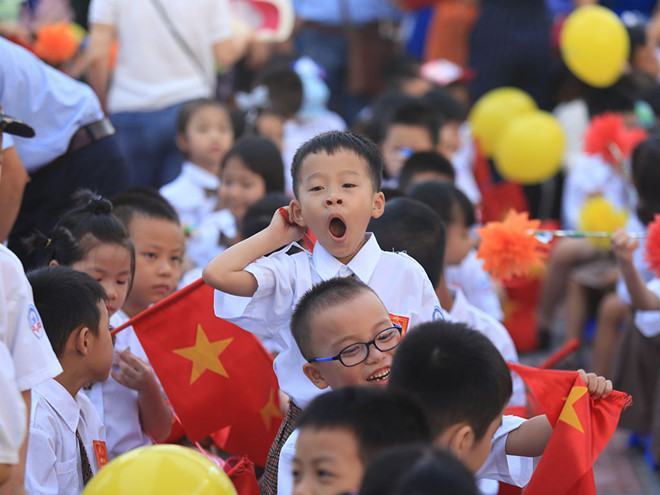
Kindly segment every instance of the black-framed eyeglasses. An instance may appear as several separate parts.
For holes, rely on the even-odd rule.
[[[363,362],[368,358],[371,345],[382,352],[390,351],[395,348],[400,344],[402,336],[402,327],[398,325],[394,325],[379,332],[371,341],[363,343],[355,343],[348,346],[343,349],[335,356],[323,357],[307,359],[308,363],[339,361],[344,367],[353,367]]]

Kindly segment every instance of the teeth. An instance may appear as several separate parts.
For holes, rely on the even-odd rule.
[[[388,370],[377,374],[375,374],[369,377],[368,380],[369,381],[382,380],[390,376],[390,370]]]

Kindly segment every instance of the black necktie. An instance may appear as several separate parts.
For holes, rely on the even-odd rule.
[[[88,456],[81,437],[78,431],[76,431],[76,436],[80,452],[81,467],[83,482],[84,487],[93,476],[92,468],[91,467]]]

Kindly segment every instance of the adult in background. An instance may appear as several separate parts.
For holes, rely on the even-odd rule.
[[[178,110],[183,103],[194,99],[214,96],[216,76],[215,66],[229,67],[244,50],[244,40],[231,39],[229,0],[92,0],[89,13],[90,35],[88,80],[109,113],[117,132],[121,147],[129,165],[131,185],[159,187],[177,177],[181,169],[182,159],[175,142],[175,123]],[[110,55],[115,37],[119,46],[115,67],[111,74]]]
[[[30,264],[21,239],[37,230],[49,233],[60,214],[67,208],[70,195],[79,188],[89,188],[105,196],[111,196],[127,188],[127,170],[114,134],[113,126],[106,117],[94,92],[86,85],[47,65],[25,49],[0,37],[0,104],[5,112],[19,120],[30,122],[37,135],[31,139],[14,137],[14,148],[29,175],[30,181],[16,180],[17,188],[25,186],[19,212],[9,238],[9,246],[26,265]],[[3,208],[0,213],[3,217],[13,213]],[[14,198],[20,198],[19,191],[15,191]]]

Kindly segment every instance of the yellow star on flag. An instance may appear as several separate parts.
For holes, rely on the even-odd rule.
[[[576,402],[587,393],[587,387],[583,386],[574,386],[570,391],[559,417],[558,420],[566,423],[573,427],[584,434],[584,430],[574,407],[575,402]]]
[[[267,430],[270,431],[273,419],[278,419],[283,417],[280,410],[277,406],[275,400],[275,391],[271,387],[269,395],[269,399],[265,405],[260,411],[261,418]]]
[[[191,385],[202,375],[204,371],[208,370],[228,379],[228,374],[219,358],[220,354],[228,347],[233,340],[233,338],[224,339],[211,342],[200,324],[198,324],[196,331],[196,340],[194,346],[172,350],[174,353],[192,361],[193,365],[190,380]]]

